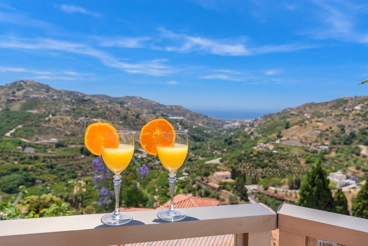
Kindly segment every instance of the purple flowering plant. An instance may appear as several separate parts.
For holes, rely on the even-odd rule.
[[[136,170],[138,174],[139,174],[141,179],[142,179],[148,174],[149,170],[148,166],[145,164],[144,163],[141,167],[137,167]]]
[[[123,195],[122,205],[123,203],[127,206],[136,206],[141,203],[142,198],[141,192],[137,185],[137,182],[139,178],[143,179],[148,173],[150,168],[145,164],[141,165],[133,159],[125,171],[121,173],[122,177],[122,181],[121,192]],[[98,192],[98,204],[103,210],[112,209],[113,201],[115,200],[114,196],[113,179],[113,173],[108,169],[103,160],[102,157],[99,156],[92,161],[94,169],[94,176],[91,178],[95,185],[94,187]],[[112,205],[109,207],[110,203]]]
[[[92,178],[92,180],[95,184],[94,188],[98,191],[98,197],[99,201],[98,202],[99,206],[105,209],[107,209],[108,205],[113,201],[114,192],[113,191],[109,191],[107,182],[112,180],[112,173],[106,166],[101,156],[99,156],[92,161],[92,163],[94,167],[94,175]]]

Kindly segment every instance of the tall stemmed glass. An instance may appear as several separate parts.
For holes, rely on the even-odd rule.
[[[117,226],[122,225],[128,223],[132,220],[132,215],[125,213],[120,212],[119,202],[119,198],[121,183],[121,177],[120,173],[126,169],[132,158],[134,151],[134,139],[135,131],[116,131],[119,136],[119,144],[117,148],[102,148],[102,157],[107,167],[114,173],[113,180],[114,185],[115,197],[116,204],[115,205],[115,209],[113,213],[107,214],[101,218],[101,222],[106,225],[113,226]]]
[[[157,146],[157,151],[159,159],[162,164],[169,172],[170,194],[171,197],[170,202],[170,206],[168,210],[162,210],[156,215],[162,220],[172,222],[183,220],[186,216],[185,212],[174,208],[174,194],[176,178],[176,174],[177,170],[181,167],[185,160],[188,152],[188,135],[187,131],[176,131],[175,134],[163,132],[159,134]],[[171,143],[174,142],[173,146],[167,147],[167,143]]]

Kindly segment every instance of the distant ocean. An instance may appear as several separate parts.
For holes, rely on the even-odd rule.
[[[215,118],[223,120],[244,120],[255,119],[260,117],[266,114],[268,114],[276,112],[275,110],[263,111],[236,111],[216,110],[202,110],[197,109],[199,110],[193,110],[193,111]]]

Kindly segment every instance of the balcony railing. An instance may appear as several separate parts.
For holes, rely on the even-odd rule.
[[[150,211],[132,212],[133,221],[127,225],[116,227],[107,227],[100,223],[101,214],[46,218],[2,221],[0,223],[0,246],[17,245],[30,245],[45,246],[54,245],[58,246],[85,245],[91,246],[96,245],[116,245],[188,238],[221,235],[234,234],[234,245],[261,246],[271,246],[271,231],[278,227],[280,231],[280,246],[306,246],[317,245],[317,239],[326,240],[349,246],[361,246],[368,245],[368,220],[336,214],[285,204],[277,214],[267,207],[260,204],[239,205],[182,209],[187,212],[188,216],[184,221],[172,223],[162,222],[157,219],[155,210]]]
[[[278,212],[278,222],[280,245],[283,246],[293,246],[306,245],[310,246],[318,244],[318,239],[335,243],[347,246],[368,246],[368,220],[350,216],[326,212],[319,210],[311,209],[292,205],[284,204]]]

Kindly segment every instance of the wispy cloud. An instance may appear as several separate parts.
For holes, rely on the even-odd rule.
[[[237,71],[225,69],[217,69],[213,71],[216,72],[221,73],[236,74],[240,74],[242,73]]]
[[[262,54],[272,53],[289,52],[301,50],[306,49],[310,49],[318,47],[314,45],[293,44],[287,44],[285,45],[275,45],[263,46],[255,48],[252,49],[252,51],[253,55]]]
[[[6,72],[23,73],[40,74],[50,74],[50,72],[34,70],[32,69],[28,69],[20,67],[0,67],[0,72]]]
[[[172,85],[176,85],[179,83],[177,81],[171,80],[172,81],[168,81],[167,84]]]
[[[167,46],[162,49],[169,51],[183,52],[183,53],[196,51],[218,55],[229,56],[239,56],[250,55],[250,52],[246,49],[244,45],[239,43],[233,42],[228,42],[216,40],[213,40],[201,37],[195,36],[190,36],[183,34],[178,34],[160,27],[159,30],[164,38],[171,39],[177,41],[182,44],[171,46]]]
[[[71,14],[72,13],[79,13],[89,15],[96,17],[100,17],[100,15],[99,13],[87,10],[79,6],[72,5],[68,5],[65,4],[61,5],[54,5],[59,8],[64,12]]]
[[[37,76],[35,79],[53,80],[76,80],[78,79],[73,77],[59,76]]]
[[[357,4],[351,1],[341,0],[328,0],[324,1],[315,0],[311,1],[318,7],[320,11],[316,13],[320,23],[319,27],[309,31],[306,33],[314,38],[321,39],[334,39],[343,41],[347,42],[368,43],[368,33],[365,28],[359,29],[362,23],[359,23],[360,16],[366,16],[368,8],[368,4]]]
[[[201,37],[175,33],[163,28],[159,29],[163,38],[177,42],[172,45],[168,45],[164,47],[155,46],[156,49],[162,49],[167,51],[187,53],[196,51],[202,53],[218,55],[225,56],[247,56],[270,53],[284,52],[288,52],[300,50],[304,49],[315,48],[315,46],[299,44],[294,44],[272,45],[257,47],[246,47],[245,43],[246,37],[242,37],[237,39],[228,39],[218,40]]]
[[[3,39],[0,38],[0,48],[9,48],[23,50],[34,50],[61,51],[78,54],[90,56],[98,59],[107,66],[121,69],[128,73],[151,75],[152,76],[162,76],[174,73],[176,71],[165,63],[169,60],[165,59],[158,59],[134,63],[123,62],[109,54],[84,44],[70,42],[51,39],[38,39],[10,37]]]
[[[270,84],[268,83],[277,84],[293,84],[298,83],[298,81],[293,79],[277,78],[270,78],[272,79],[267,79],[263,81],[263,84]]]
[[[9,23],[20,25],[38,27],[43,27],[41,28],[51,27],[51,24],[47,23],[43,21],[34,19],[29,17],[25,14],[21,13],[17,11],[10,12],[6,12],[0,11],[0,22],[4,22]]]
[[[35,79],[46,79],[50,80],[54,79],[61,80],[75,80],[79,79],[80,80],[93,79],[94,74],[88,73],[82,73],[71,71],[43,71],[32,69],[20,67],[6,67],[0,66],[0,73],[8,73],[6,72],[15,73],[20,73],[31,74],[36,76]]]
[[[268,70],[263,73],[266,75],[274,75],[282,73],[282,70],[274,69],[272,70]]]
[[[201,79],[210,80],[219,80],[236,81],[241,81],[244,79],[233,77],[228,75],[222,74],[214,74],[210,75],[207,75],[198,77]]]
[[[3,3],[0,3],[0,8],[8,10],[17,10],[11,6],[11,5]]]
[[[144,47],[144,43],[149,40],[151,40],[151,38],[149,37],[139,37],[135,38],[129,37],[121,37],[119,38],[99,38],[101,47],[102,46],[109,47],[114,47],[133,48],[139,48]]]

